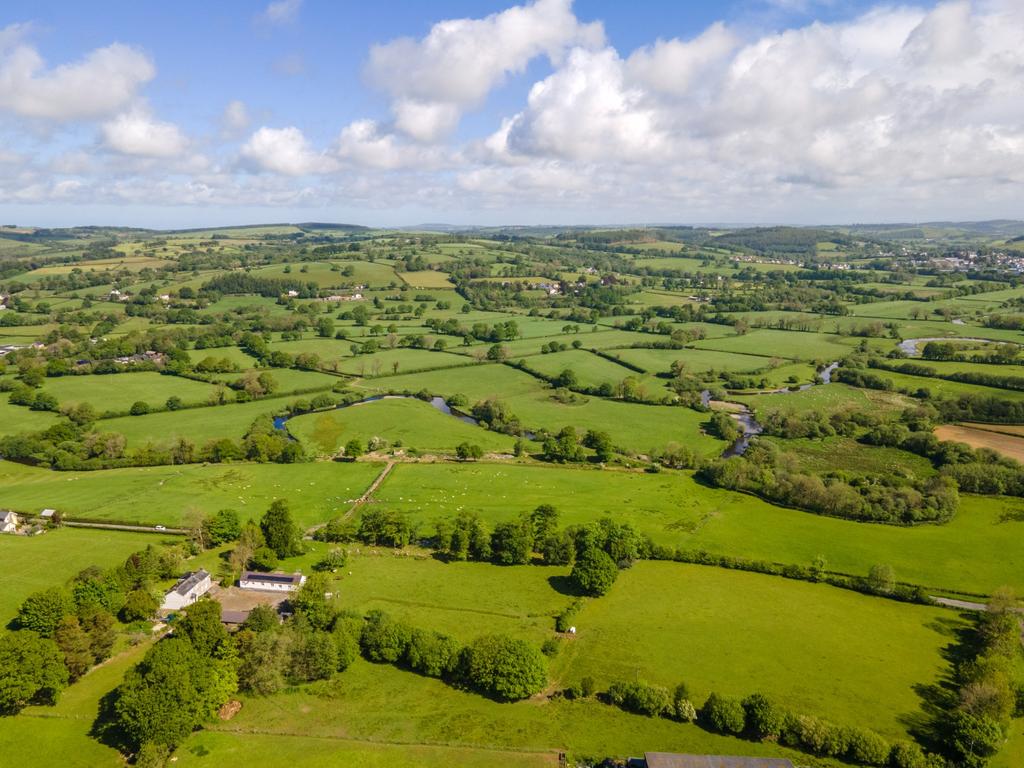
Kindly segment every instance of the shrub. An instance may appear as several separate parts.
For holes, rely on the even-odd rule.
[[[727,698],[712,692],[706,701],[701,711],[701,716],[710,728],[722,733],[741,734],[745,727],[745,713],[743,705],[739,700]]]
[[[360,644],[363,654],[371,661],[381,663],[385,662],[394,664],[405,657],[412,638],[412,629],[406,624],[392,620],[385,612],[373,611],[368,616],[360,637]]]
[[[756,693],[747,697],[742,703],[746,718],[746,726],[755,737],[762,740],[769,739],[777,739],[781,733],[784,723],[784,712],[764,695]]]
[[[555,657],[558,653],[560,649],[560,643],[557,637],[546,638],[541,647],[541,651],[546,657],[551,658]]]
[[[526,698],[542,690],[547,683],[546,660],[538,649],[524,641],[500,635],[493,635],[480,638],[464,649],[460,665],[465,683],[481,692],[502,700],[516,700]]]
[[[449,676],[456,668],[458,662],[460,647],[453,638],[436,632],[413,629],[406,652],[406,662],[412,670],[428,676],[439,678]]]
[[[135,401],[130,408],[130,415],[136,416],[139,415],[144,415],[149,413],[150,409],[149,405],[143,401]]]
[[[121,610],[122,619],[126,622],[133,622],[147,619],[153,616],[159,607],[159,603],[147,590],[137,589],[128,593],[125,604]]]
[[[917,744],[911,742],[901,741],[893,744],[890,753],[889,760],[892,768],[926,768],[927,764],[927,760],[922,750]]]
[[[607,694],[610,701],[617,706],[627,711],[650,716],[658,716],[670,711],[671,701],[667,689],[660,686],[652,685],[642,682],[616,682],[611,685]]]
[[[851,759],[856,762],[876,766],[884,766],[888,761],[891,749],[889,743],[882,737],[876,733],[865,729],[856,728],[850,730],[848,736],[849,743],[848,754]]]
[[[587,594],[595,596],[601,596],[607,593],[617,578],[619,568],[607,553],[595,547],[589,547],[578,557],[570,575],[571,579],[580,590]]]
[[[848,735],[843,729],[830,723],[811,716],[798,716],[799,742],[806,750],[819,755],[834,757],[839,756],[847,752],[849,746]]]

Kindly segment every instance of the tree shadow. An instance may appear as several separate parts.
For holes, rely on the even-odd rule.
[[[553,575],[548,578],[548,582],[552,589],[560,594],[571,597],[582,597],[586,594],[576,586],[569,576],[563,575]]]
[[[118,691],[115,689],[104,695],[99,701],[97,715],[90,728],[89,735],[101,743],[126,755],[134,751],[133,746],[128,736],[119,726],[115,707],[118,699]]]

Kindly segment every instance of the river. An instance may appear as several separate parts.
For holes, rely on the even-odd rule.
[[[721,454],[722,458],[728,458],[743,455],[747,449],[753,437],[760,435],[763,431],[763,427],[756,419],[748,406],[742,404],[742,409],[729,414],[741,426],[742,434]],[[839,362],[832,362],[818,371],[817,374],[821,384],[831,384],[834,371],[839,367]],[[762,394],[789,394],[795,392],[804,391],[818,384],[808,383],[793,389],[783,388]],[[709,398],[705,399],[702,392],[702,401],[707,406],[711,402]]]

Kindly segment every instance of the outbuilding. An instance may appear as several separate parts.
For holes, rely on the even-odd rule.
[[[187,574],[166,594],[161,605],[161,611],[170,611],[179,610],[194,603],[212,588],[212,580],[210,575],[204,568],[200,570]]]
[[[306,577],[298,572],[290,574],[281,572],[266,573],[253,571],[244,571],[238,585],[243,589],[276,592],[294,592],[305,583]]]
[[[20,520],[15,512],[8,510],[0,512],[0,533],[16,533],[20,524]]]
[[[643,759],[631,758],[627,764],[630,768],[793,768],[792,762],[784,758],[777,758],[686,754],[655,752],[646,752]]]

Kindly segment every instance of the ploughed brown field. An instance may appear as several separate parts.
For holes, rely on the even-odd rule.
[[[973,448],[988,448],[1008,457],[1024,463],[1024,426],[1012,425],[983,425],[962,424],[958,425],[943,425],[935,428],[935,435],[941,440],[961,442],[969,445]]]

